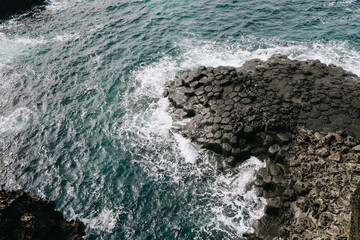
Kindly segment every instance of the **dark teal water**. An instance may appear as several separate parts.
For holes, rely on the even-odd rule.
[[[254,178],[254,172],[264,164],[255,159],[250,159],[233,174],[217,173],[213,155],[195,149],[187,140],[172,132],[168,100],[161,97],[164,83],[185,71],[193,69],[200,65],[228,65],[239,66],[247,60],[255,57],[265,59],[276,53],[282,53],[297,59],[317,58],[326,63],[333,63],[360,75],[360,0],[336,1],[235,1],[166,1],[162,0],[126,1],[104,0],[100,1],[78,0],[71,1],[59,0],[50,2],[46,9],[27,18],[19,18],[0,24],[0,188],[12,189],[21,188],[57,201],[57,208],[64,213],[67,219],[81,218],[87,226],[87,239],[242,239],[242,234],[251,230],[252,221],[261,216],[265,200],[257,198],[252,190],[246,191],[246,184]]]

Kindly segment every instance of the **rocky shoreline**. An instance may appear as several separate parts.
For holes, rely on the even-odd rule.
[[[271,239],[279,237],[275,239],[348,239],[352,235],[358,230],[350,232],[350,225],[356,221],[350,221],[352,209],[356,203],[351,206],[354,193],[358,186],[360,179],[360,147],[359,142],[340,133],[321,133],[303,129],[299,129],[293,140],[279,145],[279,150],[286,153],[283,158],[281,153],[275,155],[275,159],[269,159],[266,167],[257,173],[257,178],[254,184],[258,189],[259,195],[267,198],[267,205],[265,209],[265,216],[254,223],[255,229],[254,236],[261,239]]]
[[[25,240],[29,239],[64,240],[82,240],[85,235],[85,225],[80,221],[73,221],[67,222],[59,211],[55,211],[55,202],[48,199],[42,199],[31,193],[27,193],[20,190],[14,191],[10,191],[0,190],[0,240]]]
[[[164,94],[174,106],[172,113],[174,121],[174,129],[201,147],[221,154],[226,158],[218,164],[220,171],[231,169],[251,156],[255,156],[267,162],[266,168],[260,169],[253,184],[259,195],[267,199],[265,215],[254,223],[254,232],[245,235],[249,239],[359,239],[359,199],[360,163],[360,78],[332,64],[326,65],[317,60],[297,61],[288,59],[285,55],[274,55],[266,61],[256,59],[248,61],[241,68],[227,67],[207,67],[201,66],[193,72],[183,74],[175,80],[167,83]]]

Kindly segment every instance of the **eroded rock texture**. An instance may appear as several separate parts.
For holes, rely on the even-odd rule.
[[[85,225],[80,221],[73,221],[67,222],[59,211],[55,211],[55,202],[48,199],[42,199],[30,193],[26,193],[22,191],[10,191],[0,190],[0,240],[26,240],[30,239],[43,240],[81,240],[84,235],[85,237]]]
[[[321,133],[303,129],[299,129],[296,134],[296,139],[280,147],[285,152],[285,157],[281,162],[275,161],[269,163],[267,167],[258,172],[255,184],[259,189],[260,195],[266,197],[269,204],[265,209],[266,214],[278,217],[278,239],[347,239],[350,234],[351,215],[352,211],[350,204],[353,200],[353,195],[360,181],[360,154],[358,150],[360,142],[340,132],[336,133]],[[257,236],[261,236],[265,233],[266,217],[257,221],[258,226],[264,230],[257,229],[255,232]],[[279,204],[273,204],[273,199],[279,199]],[[274,169],[281,169],[281,171],[274,171]]]
[[[267,200],[264,217],[254,223],[255,232],[246,236],[251,239],[346,239],[350,234],[351,203],[354,192],[360,181],[360,147],[359,143],[360,131],[360,79],[355,75],[333,65],[328,66],[317,60],[299,61],[291,60],[282,55],[275,55],[266,61],[256,59],[248,61],[241,68],[225,67],[200,67],[195,71],[183,74],[177,79],[167,83],[164,96],[168,97],[173,106],[174,129],[200,146],[223,155],[224,159],[219,165],[220,170],[229,169],[253,155],[268,162],[266,168],[260,169],[254,184],[260,196],[264,196]]]
[[[354,194],[354,195],[351,202],[351,208],[352,212],[351,221],[350,238],[348,239],[353,240],[360,239],[360,185],[358,185],[358,187]]]
[[[1,0],[0,5],[0,19],[6,19],[12,15],[17,13],[21,13],[30,10],[32,7],[45,4],[45,0]]]

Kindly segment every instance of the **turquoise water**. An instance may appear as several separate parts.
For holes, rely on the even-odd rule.
[[[250,159],[232,173],[217,173],[213,155],[197,149],[187,140],[171,131],[172,123],[167,99],[161,97],[164,83],[185,71],[194,69],[200,65],[228,65],[239,66],[251,57],[265,59],[276,53],[282,53],[299,60],[315,58],[327,63],[334,63],[360,76],[360,1],[227,1],[166,1],[162,0],[126,1],[103,0],[99,1],[76,0],[72,1],[50,1],[46,9],[27,18],[16,18],[0,25],[0,188],[13,189],[21,188],[57,201],[57,207],[68,219],[79,218],[86,224],[87,239],[242,239],[242,233],[250,231],[253,220],[262,216],[264,199],[256,197],[253,190],[247,190],[246,184],[254,179],[255,171],[265,165],[256,159]]]

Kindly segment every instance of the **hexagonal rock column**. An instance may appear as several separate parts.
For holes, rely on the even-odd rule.
[[[248,61],[240,68],[220,66],[216,68],[201,66],[193,72],[183,74],[178,78],[167,83],[164,94],[173,105],[172,114],[174,122],[174,130],[191,139],[195,144],[224,156],[224,161],[219,164],[221,169],[229,169],[253,155],[268,162],[266,168],[260,170],[254,183],[259,195],[268,199],[264,217],[254,223],[255,233],[245,235],[250,239],[271,239],[277,236],[285,238],[297,237],[311,239],[324,235],[330,238],[342,239],[348,235],[351,211],[349,206],[351,197],[360,179],[358,172],[360,157],[358,149],[360,133],[360,78],[334,65],[326,65],[317,60],[298,61],[289,59],[283,55],[274,55],[266,61],[256,59]]]

